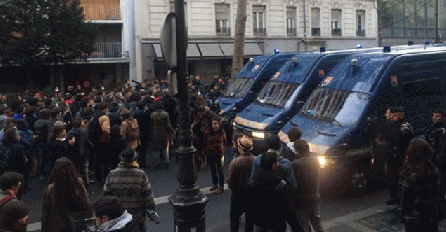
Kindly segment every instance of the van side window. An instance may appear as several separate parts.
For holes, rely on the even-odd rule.
[[[399,77],[402,83],[402,95],[403,105],[405,109],[407,118],[411,124],[416,134],[420,133],[432,123],[429,116],[435,108],[444,107],[445,97],[445,83],[442,81],[445,77],[445,69],[446,61],[439,61],[428,61],[403,64]]]

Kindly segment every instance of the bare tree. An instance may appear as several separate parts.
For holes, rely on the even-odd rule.
[[[231,78],[235,77],[240,70],[242,69],[243,65],[244,50],[245,34],[246,23],[247,15],[246,17],[247,5],[247,0],[238,0],[238,3],[235,32],[233,58],[231,74]]]

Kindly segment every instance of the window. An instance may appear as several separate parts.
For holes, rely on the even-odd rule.
[[[314,36],[320,36],[320,9],[318,8],[312,8],[311,11],[311,35]]]
[[[317,87],[306,101],[299,114],[303,115],[323,121],[325,121],[336,124],[345,125],[351,125],[357,122],[368,104],[370,97],[370,93],[352,92],[339,89],[332,89],[321,87]]]
[[[262,89],[258,95],[257,100],[258,103],[263,104],[268,104],[273,105],[279,107],[284,107],[287,102],[290,98],[299,85],[297,83],[293,83],[273,81],[269,81]]]
[[[227,4],[217,4],[215,5],[216,23],[216,31],[217,35],[230,35],[230,23],[229,17],[230,19],[229,5]]]
[[[331,19],[332,35],[335,36],[342,36],[341,25],[341,17],[342,11],[339,9],[332,9],[331,15]]]
[[[224,95],[226,97],[241,98],[245,96],[251,87],[252,83],[253,83],[254,79],[242,78],[237,78],[230,84],[226,91]]]
[[[359,36],[365,36],[365,11],[363,10],[357,10],[356,13],[356,21],[357,23],[356,28],[357,26],[356,35]]]
[[[253,25],[254,35],[261,36],[266,35],[266,25],[265,15],[266,9],[265,11],[265,6],[253,6]]]
[[[295,36],[297,35],[296,24],[296,8],[294,7],[287,7],[287,35],[290,36]]]

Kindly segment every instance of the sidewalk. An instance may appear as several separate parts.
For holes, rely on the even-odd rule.
[[[355,212],[345,216],[336,218],[329,221],[322,222],[323,227],[326,232],[379,232],[383,231],[390,232],[404,232],[404,226],[397,216],[394,210],[396,206],[388,206],[384,204],[365,210]],[[439,231],[443,231],[446,232],[446,220],[441,220],[439,227]]]

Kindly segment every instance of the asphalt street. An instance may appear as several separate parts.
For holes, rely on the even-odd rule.
[[[360,196],[354,197],[350,197],[338,194],[323,192],[322,199],[320,205],[321,218],[325,231],[336,232],[377,231],[404,231],[404,227],[393,212],[393,207],[384,205],[384,203],[388,196],[386,185],[376,184],[369,191]],[[168,196],[172,194],[178,186],[178,182],[176,177],[178,169],[179,163],[173,161],[169,170],[154,170],[150,168],[145,169],[151,182],[156,205],[156,210],[161,219],[159,225],[152,222],[147,223],[148,231],[170,232],[174,230],[173,208],[168,200]],[[206,231],[217,232],[225,232],[230,231],[229,220],[230,190],[226,189],[221,195],[216,195],[208,190],[212,186],[210,169],[202,170],[197,175],[197,182],[198,186],[209,198],[206,208]],[[31,207],[30,216],[30,224],[27,231],[40,231],[40,227],[42,204],[44,190],[48,184],[48,180],[41,180],[37,178],[31,181],[30,185],[33,190],[24,195],[24,201]],[[102,196],[102,187],[95,183],[90,186],[94,193],[90,198],[93,203]],[[229,160],[227,158],[225,164],[225,170],[227,168]],[[446,231],[441,228],[440,231]]]

